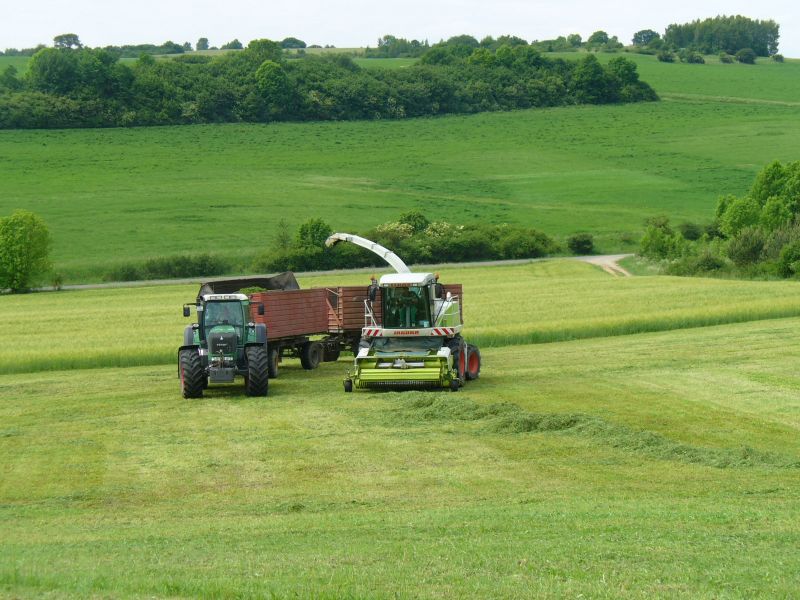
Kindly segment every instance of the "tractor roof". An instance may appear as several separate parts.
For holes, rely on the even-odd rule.
[[[411,286],[421,286],[430,284],[435,282],[435,278],[433,274],[429,273],[395,273],[391,274],[383,275],[380,279],[379,285],[384,286],[402,286],[406,285]]]
[[[249,300],[248,296],[244,294],[236,293],[231,294],[205,294],[201,296],[203,301],[207,302],[216,301],[244,301]]]

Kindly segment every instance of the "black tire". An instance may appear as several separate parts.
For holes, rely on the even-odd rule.
[[[456,392],[460,389],[460,384],[459,380],[455,379],[450,380],[450,385],[449,387],[451,392]]]
[[[344,392],[349,393],[353,391],[353,384],[352,380],[349,379],[344,381]]]
[[[273,379],[278,377],[279,371],[280,353],[279,348],[275,347],[269,347],[268,352],[268,377]]]
[[[245,381],[245,390],[247,395],[252,396],[267,396],[268,392],[268,356],[265,346],[250,346],[246,348],[246,352],[248,372]]]
[[[317,342],[307,342],[301,346],[301,363],[303,368],[307,370],[312,370],[317,368],[323,357],[323,346]]]
[[[467,359],[466,380],[474,380],[479,378],[481,367],[481,354],[478,347],[468,344],[467,347]]]
[[[193,348],[180,350],[179,355],[179,372],[181,384],[181,390],[183,398],[198,398],[202,397],[205,384],[207,379],[204,373],[198,350]]]

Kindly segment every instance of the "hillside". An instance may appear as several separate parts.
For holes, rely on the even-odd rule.
[[[794,160],[800,150],[800,105],[790,100],[800,87],[800,63],[740,65],[668,65],[640,55],[639,66],[664,97],[663,102],[610,107],[574,107],[402,121],[212,126],[70,131],[0,131],[0,156],[5,168],[0,187],[0,214],[24,207],[43,215],[53,231],[55,267],[70,281],[96,281],[112,265],[164,254],[208,252],[230,257],[245,271],[252,257],[272,242],[282,219],[292,231],[311,214],[322,217],[336,229],[367,229],[412,208],[424,211],[431,219],[523,223],[561,238],[582,229],[595,233],[600,251],[632,250],[646,217],[666,213],[676,220],[709,221],[718,195],[744,193],[756,172],[770,160]],[[712,84],[699,95],[702,73],[714,73]]]

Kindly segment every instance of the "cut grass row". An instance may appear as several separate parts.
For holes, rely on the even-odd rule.
[[[800,318],[574,342],[486,349],[484,377],[457,393],[342,393],[340,383],[342,364],[327,364],[312,373],[288,365],[266,399],[246,398],[240,386],[214,389],[204,399],[190,402],[180,399],[171,366],[0,376],[0,452],[6,458],[0,479],[0,591],[13,596],[140,596],[467,597],[790,597],[800,585],[798,474],[800,413],[797,340]]]
[[[442,281],[464,283],[465,338],[483,348],[640,333],[800,315],[800,282],[759,282],[657,277],[614,278],[586,263],[558,260],[511,266],[455,268],[442,271]],[[122,288],[0,297],[0,313],[15,327],[6,332],[5,344],[0,349],[0,373],[6,373],[175,363],[183,327],[191,321],[181,316],[181,305],[194,299],[198,286],[183,285],[128,289]],[[302,287],[367,284],[368,276],[362,273],[301,279]]]

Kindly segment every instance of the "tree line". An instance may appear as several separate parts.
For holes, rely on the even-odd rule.
[[[603,66],[592,54],[575,61],[547,57],[529,45],[502,45],[494,49],[477,46],[461,38],[432,46],[415,65],[405,69],[362,69],[347,55],[287,55],[279,42],[254,39],[244,50],[213,57],[194,54],[159,61],[146,53],[131,63],[120,62],[118,56],[108,50],[70,47],[40,49],[29,61],[28,71],[21,77],[11,65],[0,76],[0,128],[44,128],[95,127],[226,122],[253,122],[397,118],[575,104],[597,104],[657,100],[654,89],[640,80],[635,63],[619,56]]]
[[[675,53],[682,50],[706,55],[717,54],[732,56],[744,50],[748,50],[756,56],[774,56],[778,53],[779,25],[773,20],[754,20],[740,15],[730,16],[723,15],[682,24],[670,24],[666,29],[663,36],[648,28],[635,33],[632,42],[637,51],[649,53],[668,52]]]

